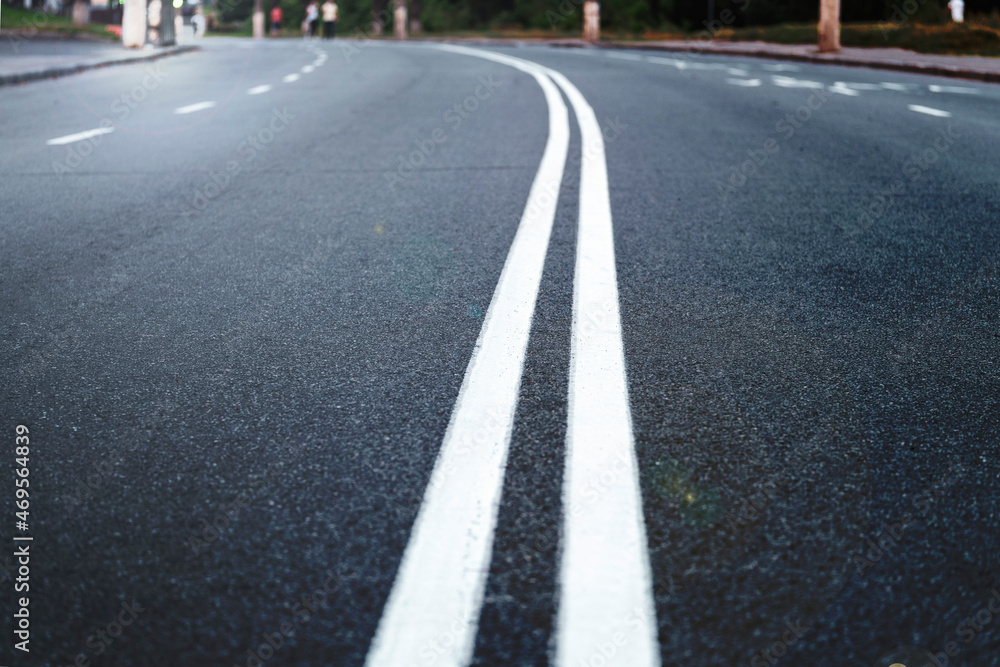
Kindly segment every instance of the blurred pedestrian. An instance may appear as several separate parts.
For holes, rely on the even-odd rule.
[[[964,22],[964,0],[950,0],[947,6],[951,11],[953,21],[960,23]]]
[[[319,14],[318,6],[316,0],[311,0],[307,6],[306,11],[307,32],[306,37],[311,38],[315,37],[318,24]]]
[[[324,38],[329,39],[334,37],[339,12],[338,7],[332,0],[325,0],[321,8],[324,27]]]
[[[283,17],[283,11],[280,5],[275,4],[270,13],[271,25],[271,35],[276,36],[279,34]]]

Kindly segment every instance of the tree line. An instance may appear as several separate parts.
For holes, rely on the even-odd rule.
[[[710,6],[715,22],[727,18],[726,27],[736,27],[817,21],[819,0],[600,0],[602,27],[608,30],[640,34],[646,30],[697,33],[721,24],[710,22]],[[513,28],[553,30],[558,32],[577,33],[582,25],[582,0],[408,0],[409,16],[419,19],[424,31],[433,32]],[[947,0],[841,0],[841,17],[843,22],[875,22],[892,20],[894,11],[902,10],[906,16],[930,23],[945,20]],[[337,34],[349,34],[353,31],[369,32],[373,17],[391,17],[392,0],[337,0],[341,19]],[[222,21],[242,21],[248,19],[252,11],[253,0],[217,0]],[[263,0],[265,12],[277,4],[283,8],[286,26],[297,26],[302,21],[307,0]],[[967,14],[1000,12],[1000,0],[965,0]]]

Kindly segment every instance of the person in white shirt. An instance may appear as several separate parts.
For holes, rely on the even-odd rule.
[[[316,36],[319,13],[318,7],[315,0],[311,0],[307,6],[305,19],[306,25],[306,37],[311,38]]]
[[[333,38],[335,33],[336,23],[338,19],[338,6],[331,0],[325,0],[321,7],[324,26],[324,38]]]

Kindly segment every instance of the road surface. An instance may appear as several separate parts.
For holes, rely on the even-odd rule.
[[[16,425],[30,430],[30,514],[27,530],[15,529],[15,482],[5,492],[6,536],[30,536],[30,655],[15,650],[17,556],[3,560],[4,660],[15,665],[486,665],[521,666],[1000,665],[1000,481],[1000,320],[1000,86],[917,75],[746,59],[542,47],[462,49],[431,44],[206,39],[202,52],[2,89],[1,408],[14,481]]]

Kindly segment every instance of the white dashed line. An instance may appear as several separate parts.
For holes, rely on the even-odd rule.
[[[881,84],[861,83],[837,81],[834,85],[836,87],[840,87],[858,91],[879,91],[884,89]]]
[[[289,83],[299,80],[301,74],[295,73],[285,76],[283,79],[284,82]]]
[[[188,114],[215,107],[216,103],[213,101],[205,101],[177,108],[174,113],[177,114]]]
[[[323,65],[325,61],[326,60],[320,59],[318,59],[312,63],[313,68],[314,67],[319,67]]]
[[[104,127],[96,129],[85,131],[48,140],[46,145],[62,145],[84,140],[96,136],[107,134],[113,132],[114,127]]]
[[[268,84],[264,84],[252,88],[247,91],[249,95],[255,95],[265,93],[271,90],[272,86]]]
[[[733,76],[741,77],[745,77],[749,75],[748,71],[744,69],[734,68],[727,69],[727,73]]]
[[[315,67],[311,65],[306,65],[301,68],[301,72],[305,74],[311,73],[314,71]]]
[[[646,56],[646,61],[659,64],[670,65],[675,67],[679,70],[683,70],[688,69],[689,62],[675,59],[656,56]]]
[[[570,132],[567,107],[552,80],[534,63],[487,52],[442,45],[441,49],[500,62],[532,75],[542,88],[548,107],[548,138],[524,211],[470,360],[440,450],[389,597],[365,662],[368,667],[397,667],[413,664],[417,656],[427,656],[428,646],[435,646],[434,667],[464,667],[471,662],[492,550],[494,532],[528,340],[568,151]]]
[[[909,84],[905,84],[886,82],[881,82],[879,85],[884,89],[904,92],[909,90],[915,86]]]
[[[746,87],[758,87],[762,85],[762,80],[757,78],[751,79],[743,79],[727,78],[726,83],[737,86]]]
[[[827,88],[829,92],[840,94],[842,95],[856,97],[860,95],[858,91],[846,86],[841,82],[837,82],[836,84]]]
[[[909,110],[920,113],[933,116],[946,118],[953,116],[950,112],[920,105],[911,104],[907,106]]]
[[[821,89],[825,87],[822,83],[814,81],[805,80],[801,80],[784,76],[774,75],[772,77],[772,81],[776,86],[786,88],[800,88]]]
[[[764,70],[776,72],[789,71],[799,71],[799,67],[795,65],[781,64],[766,64],[762,66]]]
[[[927,86],[930,92],[939,93],[949,93],[958,94],[975,95],[980,94],[980,90],[975,88],[954,86],[932,85]]]

